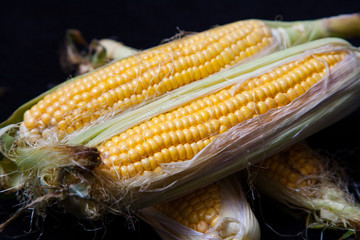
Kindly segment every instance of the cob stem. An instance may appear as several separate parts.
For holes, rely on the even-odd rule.
[[[266,21],[267,25],[275,29],[278,29],[285,32],[289,40],[285,43],[287,47],[321,38],[332,37],[337,37],[344,38],[348,39],[360,36],[360,13],[355,13],[351,14],[342,15],[310,21],[286,22],[282,22]]]
[[[99,41],[99,45],[105,49],[106,53],[106,58],[109,59],[120,59],[125,58],[129,56],[133,55],[139,51],[131,47],[125,45],[120,42],[115,41],[110,39],[102,39],[100,40]]]
[[[327,18],[318,21],[322,22],[326,32],[328,32],[329,36],[339,37],[348,39],[351,38],[359,37],[360,35],[360,13],[356,13],[354,14],[350,14]]]

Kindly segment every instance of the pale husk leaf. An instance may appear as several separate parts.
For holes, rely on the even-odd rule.
[[[220,188],[221,194],[220,218],[217,225],[206,233],[202,233],[187,227],[174,220],[160,212],[156,208],[152,207],[139,210],[139,216],[152,226],[164,240],[177,239],[177,240],[186,239],[196,240],[205,239],[209,240],[220,239],[244,239],[255,240],[260,239],[260,228],[258,222],[247,201],[238,178],[235,175],[216,182]]]

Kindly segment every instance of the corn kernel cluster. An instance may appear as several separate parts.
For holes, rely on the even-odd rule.
[[[287,150],[273,156],[262,162],[262,167],[261,174],[265,174],[267,178],[268,178],[287,187],[292,189],[296,189],[296,191],[301,191],[306,194],[306,193],[310,193],[309,189],[316,181],[316,180],[320,175],[322,171],[322,165],[319,158],[312,150],[301,144],[298,144]]]
[[[221,195],[219,186],[216,184],[212,184],[204,188],[198,190],[184,197],[162,204],[156,206],[154,207],[164,214],[187,227],[191,228],[199,232],[203,233],[207,232],[211,228],[212,228],[218,223],[221,204]]]

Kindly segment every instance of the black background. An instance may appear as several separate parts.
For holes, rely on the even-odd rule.
[[[164,0],[154,1],[137,0],[131,1],[6,1],[0,0],[0,86],[4,91],[0,98],[0,122],[6,119],[17,107],[53,86],[71,77],[63,72],[59,63],[59,52],[63,42],[66,30],[71,28],[80,30],[88,41],[95,38],[112,38],[138,49],[144,49],[157,45],[164,39],[174,36],[179,29],[187,31],[203,31],[215,25],[219,25],[243,19],[253,18],[271,20],[283,20],[287,21],[313,19],[360,11],[360,0],[334,1],[326,0],[302,1],[279,0],[267,1],[256,0],[246,1],[237,0],[169,1]],[[121,217],[107,216],[102,220],[92,223],[84,221],[79,222],[73,217],[62,213],[56,209],[51,209],[48,217],[44,222],[35,216],[30,226],[31,215],[25,214],[8,227],[4,233],[0,233],[0,239],[8,239],[21,235],[18,239],[154,239],[159,239],[155,232],[146,224],[138,220],[133,225]],[[355,168],[359,159],[359,126],[360,112],[359,110],[334,125],[314,135],[308,140],[313,147],[319,149],[336,158],[356,180],[357,176]],[[251,201],[261,225],[263,239],[335,239],[340,235],[332,231],[304,231],[304,220],[287,215],[269,199],[262,197]],[[6,219],[8,214],[15,211],[13,200],[1,200],[0,205],[0,220]],[[359,39],[351,42],[359,46]],[[259,201],[262,207],[260,211]]]

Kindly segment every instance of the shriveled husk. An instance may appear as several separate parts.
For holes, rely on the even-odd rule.
[[[348,186],[349,184],[343,169],[338,165],[334,159],[329,159],[323,155],[319,154],[304,142],[291,146],[291,147],[252,167],[251,168],[250,175],[255,187],[259,192],[267,195],[291,208],[302,209],[310,214],[306,224],[310,228],[338,228],[353,231],[359,230],[360,222],[360,204],[356,200],[353,194],[350,193]],[[288,178],[290,173],[295,172],[300,176],[298,180],[294,182],[295,186],[289,186],[276,179],[269,177],[267,164],[270,164],[275,161],[281,165],[287,165],[291,171],[283,178]],[[291,152],[302,154],[305,161],[304,165],[297,164],[289,162],[292,156]],[[312,167],[312,174],[304,174],[301,168]],[[308,163],[310,166],[303,166]]]
[[[138,213],[139,216],[148,223],[153,226],[160,236],[165,240],[175,239],[179,240],[184,239],[194,240],[199,239],[244,239],[255,240],[260,239],[260,228],[258,222],[247,201],[239,180],[236,175],[233,175],[214,183],[220,188],[221,202],[218,222],[214,227],[203,233],[187,227],[161,212],[156,207],[152,207],[141,209]]]
[[[28,143],[16,135],[13,144],[13,155],[3,146],[2,152],[8,159],[12,159],[19,167],[17,173],[23,177],[18,187],[23,189],[31,202],[45,195],[54,200],[64,200],[65,205],[82,216],[93,218],[99,217],[104,210],[119,213],[128,210],[150,206],[165,200],[179,196],[227,176],[269,156],[344,117],[358,106],[360,85],[358,81],[360,74],[358,51],[341,39],[324,39],[299,46],[276,53],[250,63],[235,67],[183,87],[165,95],[143,106],[122,113],[109,119],[105,118],[102,123],[91,128],[69,135],[61,141],[50,140]],[[95,147],[116,134],[161,113],[168,111],[200,97],[235,84],[239,84],[252,77],[258,76],[284,64],[313,54],[346,49],[351,54],[343,59],[326,77],[288,105],[275,109],[239,124],[219,136],[190,161],[162,164],[163,171],[127,179],[115,179],[106,171],[101,171],[96,167],[101,164],[101,159]],[[45,206],[51,201],[47,200],[35,202],[38,207]],[[6,136],[6,131],[1,135]],[[8,128],[13,129],[10,124]]]

